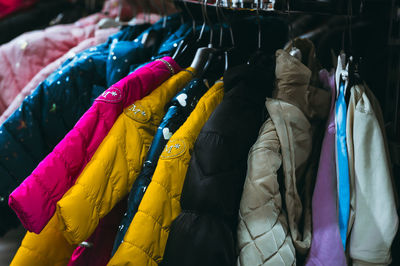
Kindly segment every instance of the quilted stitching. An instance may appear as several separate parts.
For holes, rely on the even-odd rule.
[[[281,165],[282,161],[280,153],[280,146],[274,123],[270,118],[264,124],[260,131],[259,137],[250,152],[248,166],[249,167],[242,196],[239,219],[240,223],[238,229],[238,245],[240,251],[238,261],[238,265],[294,265],[296,261],[295,258],[295,252],[292,241],[288,233],[288,227],[286,215],[282,210],[282,202],[277,179],[277,172]],[[276,214],[274,216],[264,209],[267,207]],[[277,234],[278,231],[283,231],[285,234]],[[254,214],[256,218],[251,218]],[[278,261],[277,257],[282,257]],[[289,255],[287,252],[289,247]]]

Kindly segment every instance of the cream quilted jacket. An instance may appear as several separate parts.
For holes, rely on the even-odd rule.
[[[248,169],[240,206],[238,234],[238,246],[239,250],[238,265],[295,265],[297,253],[302,256],[306,255],[310,247],[311,241],[311,201],[313,185],[313,172],[312,161],[315,160],[313,152],[317,147],[314,141],[315,122],[327,117],[329,109],[329,93],[311,85],[315,83],[314,76],[317,64],[314,58],[314,48],[311,42],[304,40],[299,40],[294,44],[301,50],[303,55],[309,55],[305,59],[307,66],[284,50],[277,50],[276,55],[276,68],[277,88],[274,99],[267,99],[266,105],[271,118],[267,120],[260,130],[259,138],[250,151],[248,161]],[[282,165],[283,177],[277,174]],[[283,187],[281,196],[279,185]]]

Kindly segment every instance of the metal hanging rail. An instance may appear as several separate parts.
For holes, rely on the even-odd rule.
[[[264,12],[270,12],[278,14],[288,14],[289,12],[286,8],[289,1],[291,8],[289,13],[296,14],[304,14],[327,15],[340,15],[347,16],[347,0],[295,0],[297,1],[290,0],[209,0],[206,5],[215,7],[217,5],[224,8],[241,11],[256,11],[258,6],[258,10]],[[184,1],[185,2],[195,4],[204,4],[204,1],[200,0],[174,0],[180,2]],[[356,3],[354,7],[359,6],[361,1],[352,1]],[[358,11],[358,8],[354,8],[355,11]],[[355,16],[359,12],[354,12]]]

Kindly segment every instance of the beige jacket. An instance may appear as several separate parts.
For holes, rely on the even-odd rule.
[[[277,170],[282,166],[282,157],[280,151],[280,145],[275,126],[270,118],[261,127],[259,136],[256,142],[252,147],[249,153],[247,174],[239,210],[238,243],[240,252],[239,255],[237,265],[247,265],[251,266],[262,265],[295,265],[295,250],[288,230],[287,217],[286,213],[282,209],[282,202],[277,175]]]
[[[314,122],[327,117],[329,110],[330,93],[309,85],[315,83],[314,74],[309,67],[315,70],[316,63],[313,44],[306,40],[298,40],[294,43],[301,51],[307,66],[284,50],[277,50],[276,55],[276,90],[274,99],[267,99],[266,105],[271,118],[267,120],[261,129],[259,137],[250,152],[248,162],[248,169],[239,211],[238,244],[239,252],[238,265],[291,265],[296,264],[296,252],[302,255],[306,255],[311,243],[311,203],[313,184],[313,171],[310,171],[310,160],[313,148]],[[283,165],[283,183],[285,190],[285,204],[282,204],[278,180],[278,170]]]
[[[347,126],[346,131],[351,187],[351,214],[349,224],[350,239],[349,250],[353,265],[388,265],[391,261],[390,248],[398,228],[398,219],[391,173],[390,163],[383,125],[383,119],[380,107],[376,99],[368,88],[364,85],[351,87],[347,116]]]

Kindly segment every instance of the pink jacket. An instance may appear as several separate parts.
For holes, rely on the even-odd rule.
[[[9,116],[13,114],[16,109],[21,105],[25,97],[31,94],[35,88],[53,72],[65,61],[69,58],[74,56],[78,53],[91,47],[97,45],[106,41],[108,37],[119,30],[118,28],[111,28],[107,29],[95,29],[94,36],[83,41],[76,46],[71,49],[66,53],[62,56],[46,66],[36,74],[22,90],[18,94],[12,101],[4,112],[0,115],[0,124],[2,124]]]
[[[9,205],[14,210],[26,229],[39,234],[55,212],[57,202],[74,183],[76,179],[89,161],[123,109],[139,99],[145,96],[174,74],[181,69],[171,57],[164,57],[146,65],[115,84],[105,91],[97,98],[92,106],[81,118],[74,127],[21,185],[12,192],[9,198]]]
[[[60,25],[53,26],[43,30],[39,30],[26,33],[14,39],[8,43],[0,46],[0,114],[4,112],[18,94],[37,73],[46,66],[65,54],[72,48],[76,46],[84,40],[93,37],[96,31],[96,25],[98,21],[106,16],[100,13],[82,19],[72,24]]]

